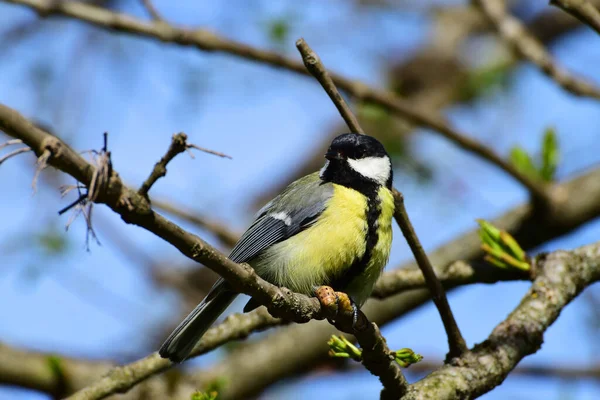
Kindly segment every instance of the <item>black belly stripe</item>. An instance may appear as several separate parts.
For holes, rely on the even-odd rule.
[[[367,209],[366,213],[367,221],[367,232],[365,238],[366,244],[365,251],[362,257],[358,258],[348,269],[344,271],[342,275],[332,281],[330,285],[335,291],[343,291],[351,281],[362,273],[366,268],[372,256],[373,250],[377,244],[379,238],[378,231],[378,220],[381,214],[381,202],[376,189],[374,190],[369,190],[368,193],[364,193],[367,197]]]

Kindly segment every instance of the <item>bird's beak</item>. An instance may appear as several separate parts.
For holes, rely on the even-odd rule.
[[[341,160],[343,159],[342,155],[338,152],[336,151],[328,150],[325,155],[325,158],[329,160]]]

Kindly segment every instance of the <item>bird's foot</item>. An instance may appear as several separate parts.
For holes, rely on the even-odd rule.
[[[352,315],[352,327],[355,328],[358,318],[358,307],[350,297],[345,292],[337,292],[332,288],[328,286],[320,286],[315,290],[315,294],[323,308],[325,309],[328,316],[328,320],[335,325],[340,316],[344,317]]]

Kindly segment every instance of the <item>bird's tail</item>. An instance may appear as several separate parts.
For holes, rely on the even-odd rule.
[[[167,358],[174,362],[179,363],[186,359],[201,338],[214,322],[225,310],[230,305],[238,294],[230,290],[224,280],[220,279],[213,287],[207,296],[179,325],[171,334],[160,348],[159,355],[163,358]]]

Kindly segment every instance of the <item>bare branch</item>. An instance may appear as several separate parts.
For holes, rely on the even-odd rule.
[[[124,221],[137,225],[155,234],[174,246],[188,257],[207,266],[225,278],[236,291],[250,295],[261,304],[266,305],[271,315],[300,323],[327,317],[326,310],[322,310],[318,300],[293,292],[285,288],[279,288],[260,278],[248,264],[236,264],[198,237],[186,231],[152,211],[146,198],[138,193],[124,186],[119,176],[111,169],[111,175],[106,180],[107,185],[101,185],[102,190],[95,191],[94,201],[105,204],[121,216]],[[10,135],[20,139],[39,155],[48,149],[51,153],[50,164],[79,179],[91,191],[90,187],[98,175],[99,168],[95,168],[56,137],[36,127],[14,110],[0,104],[0,128]],[[91,395],[81,394],[73,397],[83,399],[98,399],[115,392],[100,391],[99,396],[92,390]],[[338,321],[343,326],[350,326],[351,316],[340,315]],[[116,378],[117,382],[112,385],[118,392],[121,378]],[[374,333],[366,329],[367,337],[372,337]],[[375,350],[383,348],[376,345]],[[105,146],[103,153],[108,153]]]
[[[274,52],[257,49],[247,45],[223,38],[207,30],[189,30],[180,28],[161,22],[145,22],[123,14],[75,1],[57,3],[49,8],[45,0],[2,0],[6,2],[27,6],[44,15],[61,15],[81,20],[103,28],[152,38],[165,42],[174,43],[185,46],[192,46],[204,51],[223,52],[254,61],[267,64],[301,74],[308,74],[303,64]],[[342,90],[359,100],[376,104],[418,126],[433,130],[462,148],[475,154],[502,169],[525,187],[539,204],[548,206],[552,201],[549,196],[545,185],[523,174],[509,162],[484,145],[453,128],[434,112],[415,108],[392,93],[384,90],[376,90],[363,83],[334,73],[330,73],[332,81]]]
[[[204,152],[222,157],[231,159],[231,157],[223,153],[218,152],[197,146],[197,145],[187,143],[187,135],[182,132],[172,135],[172,141],[166,153],[155,165],[150,175],[143,183],[138,191],[139,194],[147,198],[148,192],[157,180],[166,175],[167,171],[166,167],[171,160],[179,154],[191,148],[194,148]],[[193,154],[190,151],[190,156],[194,158]]]
[[[593,29],[600,34],[600,13],[596,7],[586,0],[550,0],[550,4],[562,9]]]
[[[338,111],[348,126],[351,132],[356,133],[365,134],[358,121],[339,92],[329,74],[320,60],[319,56],[310,48],[303,38],[296,40],[296,46],[302,57],[305,66],[311,75],[317,79],[336,107]]]
[[[394,191],[395,209],[394,216],[424,276],[425,281],[440,315],[447,335],[449,347],[448,359],[458,357],[467,350],[466,343],[462,335],[451,310],[444,288],[437,277],[430,261],[425,252],[411,223],[404,205],[403,195],[399,191]]]
[[[488,392],[501,383],[522,358],[539,350],[543,341],[544,332],[558,317],[563,308],[571,302],[584,288],[600,279],[600,242],[570,252],[558,251],[536,260],[535,265],[538,275],[518,306],[508,317],[496,327],[486,341],[476,346],[450,365],[446,365],[410,387],[405,400],[419,399],[425,396],[438,399],[454,399],[459,392],[463,398],[474,398]]]
[[[397,190],[393,188],[395,207],[395,212],[394,216],[402,231],[424,276],[444,324],[448,338],[450,352],[449,357],[457,357],[468,349],[462,336],[450,309],[443,287],[437,278],[431,265],[410,222],[404,204],[403,197]],[[307,68],[323,87],[349,127],[353,132],[365,134],[355,117],[343,99],[318,56],[302,38],[295,42]]]
[[[139,194],[145,197],[148,197],[148,192],[152,186],[157,180],[166,175],[167,171],[166,166],[173,158],[187,149],[187,135],[183,133],[177,133],[172,136],[172,141],[166,153],[155,165],[150,175],[143,183],[138,191]]]
[[[145,197],[125,186],[118,175],[111,169],[106,185],[101,185],[102,189],[97,191],[92,199],[96,202],[105,204],[122,217],[124,221],[137,225],[155,234],[171,244],[189,258],[205,265],[221,275],[231,283],[234,290],[252,296],[261,304],[267,305],[271,314],[300,323],[315,319],[324,319],[317,299],[294,293],[284,288],[279,288],[260,278],[249,265],[235,263],[200,238],[190,233],[153,211]],[[50,164],[76,178],[91,190],[90,186],[98,175],[98,169],[90,164],[58,138],[36,127],[15,110],[0,104],[0,128],[10,135],[20,139],[40,155],[47,149],[51,152]]]
[[[99,399],[115,393],[124,393],[140,382],[171,367],[169,360],[163,359],[155,353],[125,366],[117,366],[111,361],[86,361],[55,355],[16,350],[0,344],[0,383],[29,388],[51,394],[61,399],[76,390],[81,390],[73,395],[69,399]],[[210,329],[193,351],[193,356],[204,354],[228,342],[246,338],[250,333],[259,331],[270,326],[281,324],[281,320],[271,317],[266,308],[262,307],[247,314],[234,314],[221,323]]]
[[[530,34],[522,23],[517,19],[508,14],[505,9],[505,0],[473,0],[473,3],[478,6],[494,27],[505,42],[519,54],[519,56],[533,63],[545,74],[552,79],[565,90],[579,96],[585,96],[597,99],[600,99],[600,89],[591,83],[573,76],[561,66],[557,65],[543,45],[534,37]]]
[[[490,284],[494,283],[518,280],[531,280],[531,275],[518,269],[510,270],[502,269],[481,263],[475,265],[462,261],[454,261],[445,266],[438,266],[435,270],[436,275],[445,289],[450,289],[455,287],[473,283],[485,283]],[[427,288],[427,283],[421,270],[417,268],[397,268],[383,274],[381,278],[377,281],[372,297],[379,299],[384,299],[391,296],[411,290]]]
[[[195,375],[199,384],[208,383],[218,378],[226,379],[229,383],[219,395],[223,400],[230,399],[248,398],[260,392],[266,387],[285,378],[312,369],[315,365],[329,360],[324,344],[335,333],[335,328],[323,323],[314,323],[305,325],[291,325],[262,339],[235,350],[212,367]],[[558,184],[553,188],[554,196],[564,199],[553,213],[538,213],[530,204],[523,204],[508,211],[492,221],[494,225],[510,232],[525,250],[536,248],[541,244],[571,232],[600,215],[600,167],[566,182]],[[472,230],[427,253],[439,277],[449,276],[449,272],[457,267],[457,283],[450,279],[444,281],[445,287],[450,289],[477,277],[484,283],[494,282],[493,274],[502,272],[478,267],[472,270],[463,263],[453,263],[454,260],[464,260],[474,263],[481,259],[480,240],[476,230]],[[428,303],[431,298],[428,289],[412,289],[379,301],[369,300],[362,309],[370,320],[382,326]],[[388,282],[393,282],[392,289],[395,285],[402,286],[398,281],[405,277],[421,287],[425,287],[424,279],[415,262],[408,262],[384,273],[377,286],[385,290]],[[270,365],[278,365],[277,369],[269,368]],[[303,351],[297,351],[300,345]],[[420,281],[415,277],[420,275]]]
[[[98,360],[93,362],[73,359],[62,356],[19,350],[0,343],[0,384],[14,385],[47,393],[56,398],[61,398],[67,395],[75,388],[90,384],[111,367],[111,363]]]
[[[68,397],[69,400],[93,400],[102,399],[113,394],[126,392],[135,385],[153,375],[161,372],[169,368],[173,365],[168,359],[161,358],[156,352],[146,357],[130,364],[112,369],[106,376],[89,386]],[[202,338],[192,353],[192,357],[205,353],[230,341],[246,338],[250,333],[261,330],[273,325],[277,325],[282,322],[272,316],[262,307],[245,315],[235,314],[230,316],[222,323],[210,329]]]

